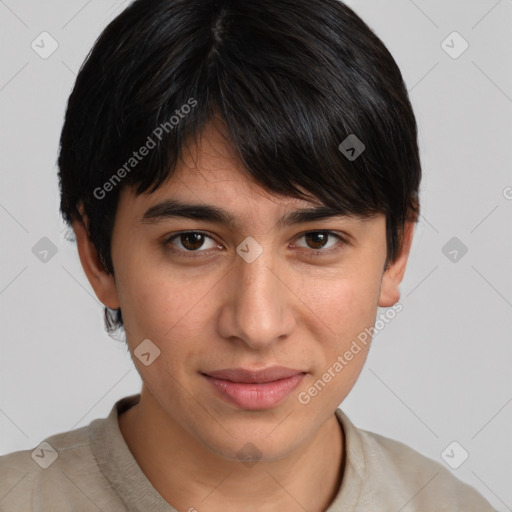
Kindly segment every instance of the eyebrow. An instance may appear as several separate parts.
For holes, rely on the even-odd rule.
[[[177,200],[168,199],[150,207],[140,219],[140,223],[155,223],[159,221],[171,218],[180,218],[204,221],[225,225],[232,229],[239,227],[239,223],[234,215],[228,211],[214,205],[185,203]],[[295,210],[280,218],[276,226],[283,227],[304,223],[338,217],[346,217],[350,214],[341,208],[337,209],[324,205],[320,205],[312,208],[308,208]]]

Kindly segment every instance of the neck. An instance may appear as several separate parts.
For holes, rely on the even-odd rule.
[[[248,512],[258,511],[323,512],[329,507],[339,490],[342,478],[343,432],[334,414],[308,439],[294,451],[277,460],[258,460],[243,462],[226,458],[207,447],[173,420],[158,405],[151,394],[143,386],[140,402],[119,416],[120,430],[130,450],[141,469],[156,490],[176,509],[189,511],[229,512],[243,509]]]

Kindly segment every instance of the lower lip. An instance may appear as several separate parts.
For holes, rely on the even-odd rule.
[[[250,410],[257,410],[269,408],[275,406],[279,403],[295,389],[297,388],[305,376],[305,373],[300,373],[287,378],[266,383],[241,383],[224,380],[205,375],[206,379],[221,393],[221,395],[231,403],[243,409]]]

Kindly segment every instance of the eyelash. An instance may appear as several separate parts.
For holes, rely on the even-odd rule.
[[[312,257],[323,256],[334,254],[338,252],[346,245],[351,244],[344,237],[332,231],[324,230],[319,230],[315,231],[309,231],[304,233],[299,236],[299,239],[309,234],[324,233],[337,239],[339,243],[330,248],[325,250],[319,249],[318,250],[310,249]],[[181,231],[183,232],[176,233],[169,237],[164,242],[164,246],[171,252],[181,257],[190,258],[196,258],[201,256],[201,253],[209,254],[209,252],[197,250],[198,251],[187,251],[177,250],[173,248],[171,243],[176,239],[183,235],[190,234],[201,234],[208,238],[213,239],[208,233],[201,231]]]

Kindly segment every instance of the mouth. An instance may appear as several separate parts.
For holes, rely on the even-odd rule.
[[[261,410],[276,406],[284,400],[304,379],[306,372],[300,370],[283,367],[272,367],[262,370],[250,370],[241,368],[212,371],[202,374],[213,387],[219,396],[231,404],[246,410]]]

